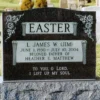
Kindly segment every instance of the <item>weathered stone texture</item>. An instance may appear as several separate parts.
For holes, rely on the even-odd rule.
[[[100,82],[98,81],[72,81],[68,82],[35,82],[19,83],[5,83],[1,86],[2,98],[1,100],[100,100]]]

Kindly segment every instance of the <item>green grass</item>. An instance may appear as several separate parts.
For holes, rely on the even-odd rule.
[[[97,78],[99,78],[100,80],[100,44],[99,44],[95,47],[97,47],[96,52],[97,53],[96,58],[97,58],[96,61],[96,74]]]
[[[51,3],[55,6],[53,7],[59,7],[59,4],[57,3]]]
[[[4,8],[9,7],[13,8],[18,7],[18,4],[12,3],[1,2],[0,4],[0,8]]]
[[[0,9],[1,11],[5,9],[6,8],[10,8],[17,9],[18,7],[18,3],[16,2],[8,2],[4,0],[0,0]]]
[[[1,75],[1,67],[2,69],[1,64],[1,60],[2,62],[1,57],[1,47],[0,49],[0,77]]]
[[[92,3],[87,3],[86,6],[91,6],[96,5],[96,2],[90,2]]]

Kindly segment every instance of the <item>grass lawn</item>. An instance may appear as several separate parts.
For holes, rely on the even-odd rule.
[[[96,61],[96,74],[97,78],[99,78],[100,80],[100,44],[99,44],[95,47],[97,47],[96,52],[97,53],[96,58],[97,58]]]
[[[96,2],[93,0],[92,1],[91,3],[87,3],[86,6],[91,6],[96,5]]]
[[[1,57],[1,46],[0,49],[0,77],[1,75],[1,60],[2,62]]]
[[[4,10],[6,8],[11,8],[18,9],[18,4],[16,3],[11,3],[0,0],[0,10]]]
[[[51,2],[54,6],[55,7],[59,7],[59,0],[51,0]]]

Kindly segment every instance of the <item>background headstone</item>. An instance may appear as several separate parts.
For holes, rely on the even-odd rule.
[[[100,6],[100,0],[96,0],[96,5],[99,6]]]
[[[85,6],[86,2],[86,0],[78,0],[78,6],[79,10],[83,7]]]
[[[50,4],[51,4],[51,0],[47,0],[47,3]]]
[[[68,7],[69,9],[73,9],[77,10],[78,8],[78,1],[76,0],[67,0],[68,2]]]
[[[68,8],[68,0],[59,0],[59,7],[62,8]]]

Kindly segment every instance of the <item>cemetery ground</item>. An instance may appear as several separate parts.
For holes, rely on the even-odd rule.
[[[9,2],[9,0],[8,1],[6,0],[0,0],[0,11],[1,13],[3,9],[4,10],[6,8],[10,8],[17,9],[18,7],[18,3],[16,2],[12,2],[14,3]],[[17,1],[19,0],[15,0]]]
[[[96,74],[97,78],[99,78],[100,80],[100,44],[97,44],[96,47],[96,55],[97,53],[96,58]]]

